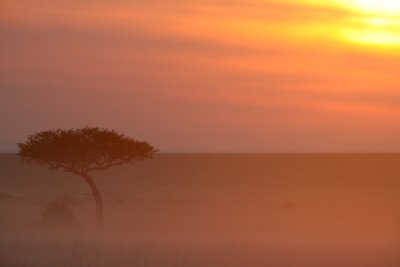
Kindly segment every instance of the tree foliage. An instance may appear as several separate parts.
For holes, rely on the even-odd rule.
[[[46,166],[51,169],[63,169],[69,172],[80,175],[95,170],[103,170],[114,166],[137,161],[152,157],[157,150],[146,142],[137,141],[113,130],[109,130],[95,127],[84,127],[86,128],[64,130],[60,129],[52,131],[42,131],[28,137],[27,141],[23,143],[18,143],[19,149],[19,154],[24,162],[42,165]]]
[[[97,223],[99,227],[103,227],[103,202],[101,194],[94,180],[88,173],[95,170],[104,170],[114,166],[130,163],[152,157],[157,150],[146,142],[137,141],[113,130],[102,129],[95,127],[84,127],[86,128],[65,130],[60,129],[52,131],[43,131],[35,134],[28,137],[27,141],[23,143],[18,143],[19,149],[19,154],[23,162],[45,166],[51,169],[62,169],[66,171],[82,177],[90,187],[96,204],[96,213]]]

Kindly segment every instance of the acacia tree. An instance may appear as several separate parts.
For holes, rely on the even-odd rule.
[[[95,127],[84,127],[86,128],[64,130],[60,129],[52,131],[42,131],[28,137],[26,141],[22,143],[18,143],[19,149],[19,155],[24,163],[36,164],[45,166],[53,170],[61,169],[72,174],[82,177],[89,186],[92,192],[96,205],[96,210],[97,226],[102,227],[104,222],[103,209],[103,202],[101,194],[95,182],[89,173],[93,171],[105,170],[113,166],[121,165],[127,163],[132,163],[152,157],[157,150],[146,142],[137,141],[113,130],[109,130]]]

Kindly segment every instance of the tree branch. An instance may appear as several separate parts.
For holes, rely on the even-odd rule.
[[[102,166],[88,168],[84,171],[87,173],[91,171],[98,170],[104,170],[114,166],[122,165],[130,161],[119,161],[117,162],[112,163]]]

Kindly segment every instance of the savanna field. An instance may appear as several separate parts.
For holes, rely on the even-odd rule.
[[[21,164],[17,156],[5,154],[0,156],[0,266],[29,267],[151,266],[204,266],[229,267],[233,266],[310,267],[393,267],[400,266],[400,156],[395,154],[179,154],[157,154],[154,159],[99,172],[93,174],[104,197],[105,207],[105,228],[101,230],[96,229],[94,203],[88,187],[81,178],[59,171],[50,171],[45,168]],[[77,221],[77,226],[73,228],[56,228],[44,227],[40,222],[43,211],[48,203],[60,197],[66,200],[72,209]]]
[[[50,0],[0,0],[0,267],[400,267],[400,0]]]

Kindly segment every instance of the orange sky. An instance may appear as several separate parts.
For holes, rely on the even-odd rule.
[[[81,127],[86,125],[113,128],[137,138],[147,140],[165,152],[386,152],[400,151],[400,33],[400,4],[395,1],[341,0],[270,1],[266,0],[107,0],[3,0],[0,4],[0,126],[0,151],[16,151],[15,143],[36,131],[57,128]]]

